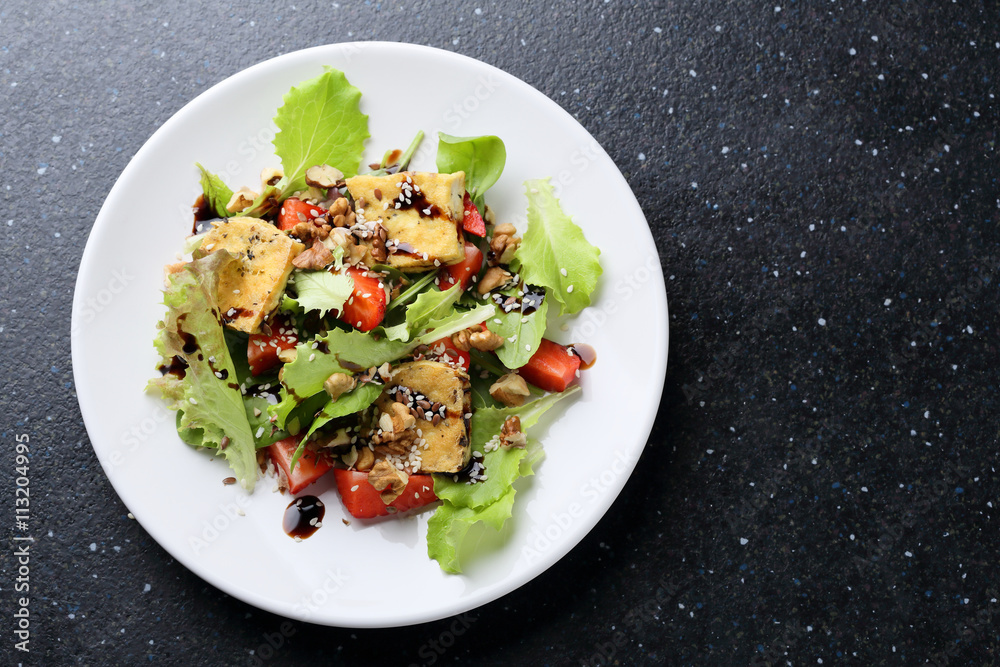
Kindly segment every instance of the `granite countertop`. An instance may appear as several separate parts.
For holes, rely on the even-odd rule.
[[[998,387],[996,321],[1000,266],[997,140],[1000,46],[995,5],[981,2],[556,2],[544,10],[522,3],[248,3],[71,3],[50,0],[0,9],[1,343],[5,352],[0,428],[4,454],[0,503],[12,524],[0,564],[0,653],[5,664],[634,664],[733,665],[760,664],[991,664],[998,659],[997,484]],[[670,305],[671,349],[665,392],[645,453],[621,495],[592,533],[558,564],[514,593],[458,617],[395,630],[347,630],[287,621],[222,594],[175,561],[127,514],[94,455],[77,406],[70,359],[69,316],[76,273],[92,222],[117,177],[149,136],[186,102],[232,73],[279,54],[324,43],[373,39],[426,44],[475,57],[518,76],[556,101],[590,131],[618,164],[644,209],[659,251]],[[15,650],[17,550],[14,534],[17,438],[31,442],[31,652]]]

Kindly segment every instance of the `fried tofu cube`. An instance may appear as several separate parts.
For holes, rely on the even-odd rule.
[[[459,263],[465,258],[462,234],[462,224],[464,212],[465,173],[460,171],[453,174],[414,172],[403,172],[381,176],[361,175],[346,179],[347,188],[358,206],[356,213],[359,220],[382,223],[387,233],[388,265],[405,272],[424,271],[435,266]]]
[[[471,412],[471,398],[469,376],[460,368],[434,361],[420,360],[400,364],[393,369],[393,380],[386,393],[391,394],[399,387],[408,387],[413,395],[422,394],[430,405],[440,404],[444,409],[444,417],[435,425],[428,409],[425,419],[417,418],[415,428],[421,431],[423,440],[428,444],[427,449],[419,448],[421,459],[420,473],[455,473],[462,470],[470,460],[471,450],[465,415]]]
[[[270,224],[254,218],[234,217],[217,224],[204,238],[200,250],[205,253],[228,250],[236,259],[224,268],[219,277],[217,297],[224,323],[233,329],[247,333],[255,333],[266,316],[279,305],[288,277],[293,269],[292,260],[304,250],[304,246]]]

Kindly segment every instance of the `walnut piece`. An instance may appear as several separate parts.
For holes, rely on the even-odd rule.
[[[227,211],[233,213],[242,211],[253,204],[254,201],[259,195],[245,186],[234,192],[226,207]]]
[[[306,183],[310,186],[323,189],[333,188],[344,177],[343,173],[331,166],[323,164],[321,165],[313,166],[307,169],[304,176]]]
[[[467,329],[452,335],[452,342],[455,347],[462,351],[469,351],[470,347],[470,331]]]
[[[401,495],[408,482],[408,475],[384,459],[375,464],[369,473],[368,482],[378,490],[384,503],[388,505]]]
[[[283,363],[290,363],[294,362],[297,357],[297,352],[296,348],[290,348],[288,349],[282,349],[278,351],[277,356],[279,360]]]
[[[370,471],[373,465],[374,465],[375,459],[374,453],[367,447],[362,447],[356,451],[358,452],[356,460],[354,464],[355,469],[359,471]]]
[[[491,351],[495,350],[505,343],[505,338],[491,331],[490,330],[472,332],[469,337],[469,343],[472,348],[481,351]]]
[[[326,247],[322,241],[316,239],[311,247],[301,253],[292,260],[292,264],[296,267],[302,269],[310,269],[314,270],[323,269],[333,261],[333,256],[330,250]]]
[[[513,225],[505,223],[497,226],[489,245],[490,249],[488,256],[488,261],[491,266],[502,265],[507,265],[512,261],[515,253],[521,242],[521,239],[515,236],[516,230]]]
[[[501,429],[500,438],[503,446],[518,448],[524,448],[526,444],[526,435],[521,429],[521,424],[518,416],[510,416],[505,421]]]
[[[480,295],[483,295],[506,284],[512,277],[509,272],[501,268],[495,266],[488,269],[478,284],[477,290]]]
[[[492,397],[507,406],[514,407],[523,405],[526,397],[530,395],[527,384],[521,376],[515,373],[508,373],[501,377],[489,388],[489,392]]]
[[[332,227],[323,217],[319,217],[312,220],[306,220],[298,222],[289,232],[290,235],[299,239],[308,245],[312,241],[319,240],[321,241],[329,237]]]
[[[273,186],[277,184],[284,175],[283,171],[279,168],[269,168],[262,170],[260,178],[263,190],[269,186]]]
[[[354,389],[356,385],[356,381],[354,377],[345,373],[333,373],[324,381],[324,388],[332,400],[336,400],[343,394]]]

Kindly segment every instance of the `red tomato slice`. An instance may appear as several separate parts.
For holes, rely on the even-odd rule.
[[[483,254],[475,244],[465,241],[464,245],[465,251],[465,259],[456,264],[444,266],[439,271],[438,284],[441,290],[447,290],[456,283],[460,283],[462,291],[467,289],[473,277],[478,275],[482,267],[483,261]]]
[[[290,231],[298,224],[304,221],[299,217],[300,213],[307,221],[317,218],[325,212],[321,208],[294,197],[290,197],[283,202],[278,214],[277,225],[279,229],[286,231]]]
[[[463,227],[464,231],[479,237],[486,237],[486,226],[484,221],[468,192],[466,192],[463,201],[464,206]]]
[[[342,312],[338,314],[338,318],[363,332],[369,331],[381,323],[385,315],[387,300],[384,288],[380,286],[385,279],[381,274],[352,267],[347,267],[346,272],[354,280],[354,288],[351,296],[345,304]]]
[[[572,383],[581,364],[581,359],[570,351],[568,347],[553,342],[543,338],[540,343],[539,347],[528,362],[517,371],[526,381],[545,391],[562,392]]]
[[[250,335],[247,350],[247,355],[251,376],[257,376],[278,366],[281,362],[278,356],[279,351],[293,349],[299,342],[295,330],[285,319],[275,317],[270,326],[272,333],[268,335],[262,333]]]
[[[268,453],[276,465],[283,470],[288,479],[290,493],[296,494],[331,470],[333,466],[328,459],[306,448],[297,461],[294,470],[290,470],[291,460],[301,440],[301,436],[292,436],[274,443],[268,447]]]
[[[433,487],[433,477],[428,474],[410,474],[408,482],[401,495],[388,506],[383,501],[378,490],[368,482],[368,473],[337,468],[333,471],[338,490],[345,506],[351,515],[357,518],[371,518],[391,514],[387,507],[392,507],[398,512],[403,512],[429,504],[437,500]]]

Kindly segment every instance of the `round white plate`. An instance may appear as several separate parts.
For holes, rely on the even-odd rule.
[[[668,348],[667,304],[658,256],[642,211],[620,172],[592,136],[559,106],[522,81],[484,63],[449,52],[413,45],[374,42],[330,45],[288,54],[249,68],[212,87],[174,115],[141,148],[113,187],[94,225],[83,256],[75,292],[72,322],[73,365],[81,409],[96,454],[123,503],[153,538],[181,563],[224,592],[276,614],[321,624],[351,627],[390,627],[429,621],[470,610],[512,591],[550,567],[578,543],[603,516],[624,485],[649,436],[663,386]],[[583,392],[552,411],[556,414],[532,434],[543,439],[546,456],[533,477],[520,480],[513,516],[497,539],[482,542],[462,575],[446,575],[426,553],[428,511],[392,520],[341,522],[347,515],[329,478],[306,491],[322,496],[328,509],[323,527],[310,538],[296,543],[282,531],[281,516],[291,498],[273,492],[274,480],[261,480],[252,496],[221,482],[230,472],[226,463],[182,444],[174,429],[174,414],[143,390],[158,361],[152,345],[156,323],[162,316],[162,266],[174,260],[191,228],[191,206],[199,192],[196,160],[234,186],[257,186],[262,168],[279,165],[270,142],[276,129],[271,120],[288,88],[323,72],[323,65],[341,69],[362,92],[371,132],[364,163],[377,161],[386,149],[407,146],[418,129],[428,135],[411,168],[433,171],[437,131],[463,136],[496,134],[505,141],[508,157],[503,176],[486,196],[499,218],[525,228],[524,180],[551,176],[563,207],[602,251],[603,278],[591,307],[556,330],[561,342],[587,342],[597,349],[598,363],[581,378]]]

